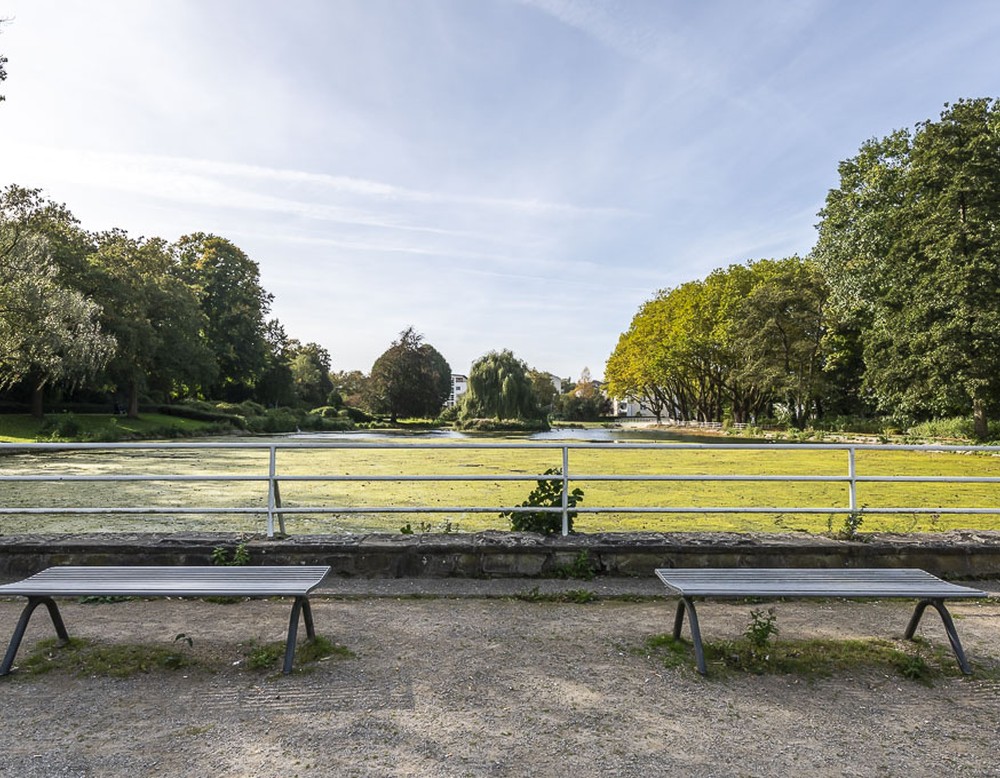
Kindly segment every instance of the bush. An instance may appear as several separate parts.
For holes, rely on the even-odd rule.
[[[38,432],[38,438],[61,439],[75,439],[79,437],[82,431],[82,427],[78,419],[71,413],[63,413],[55,416],[46,416]]]
[[[510,519],[512,530],[535,532],[547,535],[558,534],[562,531],[562,512],[533,512],[507,511],[501,513],[500,517]],[[537,480],[536,487],[525,501],[517,507],[562,507],[562,478]],[[575,508],[578,502],[583,500],[584,494],[581,489],[577,488],[569,492],[566,503],[569,508]],[[568,529],[572,533],[573,521],[577,515],[577,511],[568,511]],[[561,470],[557,468],[549,468],[543,475],[561,476]]]
[[[510,431],[515,432],[533,432],[550,430],[550,426],[546,420],[542,419],[467,419],[456,424],[457,428],[465,431],[494,432]]]
[[[189,403],[159,406],[156,411],[161,414],[199,421],[225,423],[240,429],[248,429],[247,422],[242,416],[220,412],[210,404],[198,401]]]
[[[347,417],[352,421],[356,423],[364,423],[373,421],[373,417],[366,412],[358,408],[349,406],[344,408],[342,412],[346,413]]]

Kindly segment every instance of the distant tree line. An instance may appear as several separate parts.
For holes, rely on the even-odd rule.
[[[717,270],[704,279],[661,291],[641,306],[607,362],[605,375],[610,395],[643,401],[656,415],[688,420],[751,422],[784,414],[797,427],[831,414],[862,416],[877,414],[911,421],[947,415],[972,416],[976,435],[984,439],[1000,404],[1000,103],[990,98],[947,104],[938,121],[927,121],[862,145],[857,156],[839,164],[840,186],[830,191],[820,217],[818,242],[809,256],[761,260]]]
[[[272,296],[261,287],[258,265],[231,241],[215,235],[192,233],[171,244],[160,238],[136,238],[119,229],[96,233],[85,231],[66,207],[46,199],[39,190],[10,185],[0,195],[0,399],[29,402],[34,415],[42,415],[46,397],[101,402],[112,396],[129,415],[137,415],[140,401],[167,402],[200,397],[239,402],[250,399],[265,405],[325,405],[332,388],[329,353],[315,343],[303,344],[287,336],[277,319],[268,318]]]

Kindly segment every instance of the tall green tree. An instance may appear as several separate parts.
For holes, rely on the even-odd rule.
[[[986,438],[988,417],[1000,406],[1000,222],[1000,103],[992,99],[973,99],[946,105],[938,121],[923,121],[913,132],[899,131],[886,138],[865,143],[857,156],[840,164],[840,188],[829,192],[819,227],[819,236],[814,254],[831,284],[834,302],[861,322],[866,387],[876,396],[880,409],[914,415],[972,413],[976,435]]]
[[[207,322],[194,291],[179,278],[176,251],[163,239],[133,239],[120,229],[96,235],[97,248],[90,258],[93,284],[91,296],[103,304],[102,323],[106,330],[114,334],[118,348],[106,371],[109,378],[126,396],[127,413],[131,417],[138,416],[140,395],[154,387],[168,397],[182,388],[210,382],[214,375],[215,365],[210,347],[202,337]]]
[[[368,390],[370,407],[374,412],[388,414],[393,422],[402,417],[437,417],[451,392],[451,368],[442,355],[432,346],[423,341],[423,336],[416,332],[412,326],[401,332],[399,338],[374,362],[370,375]]]
[[[472,366],[469,374],[468,389],[462,400],[462,415],[466,418],[494,418],[498,420],[513,419],[529,420],[543,418],[541,410],[537,405],[527,365],[507,349],[499,351],[491,351],[476,361]]]
[[[217,369],[215,382],[205,387],[207,395],[238,401],[251,397],[257,381],[268,367],[269,347],[266,336],[266,319],[273,297],[261,287],[258,265],[230,241],[219,236],[196,233],[181,238],[178,242],[180,277],[197,292],[206,320],[205,331],[206,339],[213,351]]]
[[[369,388],[369,377],[359,370],[350,371],[335,371],[331,373],[331,380],[334,386],[334,390],[339,394],[345,406],[358,408],[365,404],[366,398],[370,395]]]
[[[826,331],[825,305],[828,294],[826,282],[817,264],[795,257],[780,260],[760,260],[749,264],[751,286],[735,309],[733,331],[735,336],[732,346],[736,358],[733,372],[744,387],[752,387],[754,395],[780,401],[787,406],[794,426],[803,427],[808,419],[820,413],[825,384],[823,343]]]
[[[559,398],[561,386],[557,390],[556,379],[549,373],[530,368],[527,372],[527,377],[531,385],[535,402],[541,414],[546,415],[553,411]]]
[[[329,396],[334,387],[330,375],[331,358],[328,350],[315,343],[308,343],[303,346],[297,344],[291,349],[292,355],[289,364],[297,397],[300,403],[312,407],[326,405]]]
[[[77,274],[79,248],[87,243],[74,217],[65,207],[46,200],[39,191],[11,185],[0,192],[0,389],[24,384],[31,394],[33,415],[42,416],[45,388],[62,384],[72,386],[95,374],[115,352],[115,340],[102,329],[99,320],[101,308],[70,282]],[[70,264],[75,272],[66,272]]]
[[[270,407],[291,406],[297,402],[295,383],[290,364],[292,346],[298,342],[289,338],[282,324],[276,319],[271,319],[265,324],[264,335],[266,346],[265,365],[255,384],[255,396],[260,403]]]

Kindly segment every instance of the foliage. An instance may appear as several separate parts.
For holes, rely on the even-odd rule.
[[[585,589],[574,589],[549,593],[540,592],[540,587],[536,586],[527,591],[515,594],[514,598],[525,602],[536,603],[555,603],[588,604],[594,602],[598,599],[594,593]]]
[[[177,243],[179,277],[196,291],[205,320],[205,338],[214,355],[216,375],[213,383],[204,387],[208,395],[223,399],[245,399],[268,365],[269,350],[265,322],[273,297],[260,286],[259,266],[233,243],[221,237],[200,232],[181,237]]]
[[[557,567],[554,571],[555,577],[566,579],[593,580],[595,573],[591,562],[590,555],[586,550],[582,550],[568,563]]]
[[[71,274],[78,270],[84,239],[72,214],[64,207],[43,199],[39,191],[10,185],[0,193],[0,390],[25,381],[34,394],[32,413],[40,417],[42,413],[42,393],[45,387],[62,384],[72,385],[93,377],[115,352],[116,341],[103,330],[99,321],[101,307],[72,284]]]
[[[290,350],[293,355],[289,364],[296,396],[299,402],[309,407],[314,407],[326,403],[334,389],[330,376],[330,355],[326,349],[315,343],[310,343],[300,347],[296,342]]]
[[[489,352],[474,363],[470,371],[467,392],[463,395],[461,415],[463,419],[492,418],[496,420],[519,419],[538,419],[544,417],[537,404],[532,382],[529,378],[527,365],[509,350]]]
[[[660,419],[665,415],[676,420],[722,421],[726,416],[741,424],[767,415],[774,404],[781,401],[793,409],[797,426],[817,413],[824,388],[821,347],[824,331],[825,285],[818,268],[809,261],[792,257],[780,260],[760,260],[715,271],[708,278],[663,291],[640,307],[627,332],[622,334],[604,370],[609,395],[641,402]]]
[[[501,518],[509,519],[513,531],[521,531],[536,532],[547,535],[562,533],[562,512],[536,511],[505,511],[500,514]],[[559,478],[536,480],[536,486],[525,501],[517,507],[548,507],[563,508],[563,480]],[[584,493],[581,489],[575,488],[567,492],[567,508],[572,509],[583,499]],[[578,513],[570,509],[567,513],[568,521],[568,530],[572,532],[573,522]],[[561,469],[551,467],[542,474],[561,476]]]
[[[306,641],[296,648],[295,662],[300,667],[332,657],[338,657],[343,659],[354,658],[355,654],[345,646],[334,643],[324,636],[317,635],[314,639]],[[263,644],[254,642],[245,645],[244,662],[247,669],[258,671],[277,670],[283,662],[286,648],[285,642],[275,641]]]
[[[245,540],[236,545],[233,549],[228,549],[223,546],[215,547],[212,552],[211,557],[213,565],[220,566],[245,566],[249,564],[251,560],[250,553]]]
[[[589,368],[584,368],[578,381],[569,391],[559,396],[553,410],[555,416],[562,420],[569,421],[596,421],[611,414],[611,403],[603,393],[596,382],[592,380]]]
[[[851,512],[846,515],[840,535],[843,539],[850,540],[859,540],[860,528],[864,521],[863,512],[859,510]]]
[[[772,640],[779,632],[776,622],[776,615],[773,607],[766,610],[751,610],[749,623],[742,636],[748,641],[754,651],[758,653],[765,653],[770,646]]]
[[[882,409],[922,416],[972,413],[977,437],[986,438],[988,414],[1000,405],[1000,352],[994,347],[1000,335],[1000,243],[995,239],[1000,222],[1000,101],[976,98],[945,106],[939,120],[919,123],[913,133],[902,131],[863,144],[857,156],[840,164],[840,187],[829,192],[822,216],[814,255],[828,278],[840,316],[859,323],[865,371],[864,381]]]
[[[159,670],[178,670],[188,668],[197,664],[189,652],[191,645],[185,635],[177,635],[170,645],[159,645],[129,644],[119,645],[99,644],[89,640],[73,638],[65,645],[61,645],[57,639],[46,639],[39,642],[34,649],[19,665],[19,673],[30,676],[60,671],[79,677],[101,677],[126,678]]]
[[[168,394],[178,387],[207,383],[214,377],[216,368],[210,348],[201,336],[208,324],[193,289],[179,278],[176,251],[161,239],[132,239],[119,229],[95,236],[95,249],[89,258],[89,280],[94,296],[102,304],[101,325],[117,340],[117,350],[105,369],[109,382],[125,391],[128,416],[138,416],[140,393],[154,386]]]
[[[456,428],[468,432],[480,432],[484,433],[499,432],[536,432],[550,429],[548,422],[543,419],[514,419],[470,418],[461,419],[461,410],[459,421],[455,424]]]
[[[393,422],[402,417],[434,417],[439,413],[451,391],[451,369],[444,357],[433,347],[423,342],[423,337],[410,327],[400,333],[399,338],[374,362],[368,384],[368,400],[373,412],[387,414]]]

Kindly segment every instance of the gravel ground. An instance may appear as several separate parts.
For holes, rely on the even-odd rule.
[[[877,671],[851,672],[812,681],[800,677],[732,675],[703,680],[689,664],[671,670],[637,650],[647,637],[670,630],[673,604],[659,598],[634,601],[607,599],[584,605],[508,599],[510,591],[526,591],[540,582],[439,584],[439,590],[425,581],[334,585],[313,598],[317,631],[354,651],[355,658],[328,660],[288,677],[260,675],[236,665],[241,641],[284,639],[289,609],[287,601],[250,601],[232,605],[157,600],[91,605],[68,601],[61,605],[70,633],[107,643],[170,642],[178,632],[193,637],[192,654],[213,669],[156,671],[123,680],[56,673],[0,679],[0,776],[128,776],[661,776],[1000,776],[1000,682],[949,677],[930,687]],[[890,602],[781,602],[775,606],[782,637],[900,637],[913,604]],[[964,646],[972,659],[1000,663],[1000,599],[954,604],[952,608]],[[698,607],[706,640],[737,636],[746,626],[751,605],[708,601]],[[33,617],[20,657],[53,631],[43,608]],[[1,600],[0,638],[7,639],[24,600]],[[939,618],[928,610],[919,634],[946,646]],[[594,585],[602,593],[650,593],[647,582]]]

